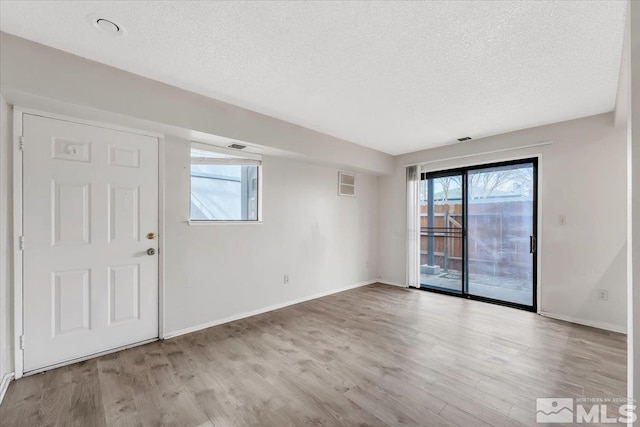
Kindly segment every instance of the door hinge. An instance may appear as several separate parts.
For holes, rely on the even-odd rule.
[[[22,151],[24,150],[24,146],[25,140],[23,136],[20,136],[19,139],[19,147],[20,151]]]
[[[20,349],[23,350],[25,349],[25,337],[26,336],[22,335],[20,337]]]
[[[25,246],[24,242],[25,240],[24,236],[20,236],[19,239],[19,250],[24,251],[24,246]]]

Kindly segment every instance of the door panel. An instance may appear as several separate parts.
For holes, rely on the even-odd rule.
[[[52,324],[55,326],[53,336],[81,331],[85,330],[89,330],[90,306],[90,302],[89,298],[90,292],[90,273],[88,269],[71,271],[59,272],[53,273],[53,284],[54,288],[53,293],[54,303]]]
[[[63,183],[52,180],[53,220],[53,245],[62,245],[85,244],[89,244],[89,200],[90,196],[89,183]]]
[[[98,127],[24,114],[23,123],[25,144],[23,155],[23,233],[25,237],[24,264],[24,331],[25,337],[24,368],[26,372],[122,346],[158,337],[158,258],[145,253],[148,248],[157,249],[157,240],[146,240],[146,233],[158,233],[158,143],[156,138]]]
[[[140,210],[139,201],[139,189],[137,186],[133,187],[115,187],[109,186],[109,205],[108,209],[109,217],[109,241],[112,242],[122,240],[136,241],[140,238],[139,227],[140,218],[139,215]]]
[[[530,240],[534,233],[534,167],[532,163],[493,167],[468,171],[468,206],[467,210],[468,224],[468,293],[474,295],[529,306],[533,306],[533,254],[530,249]]]
[[[121,321],[134,320],[139,318],[139,301],[140,297],[139,276],[139,269],[137,264],[125,266],[115,266],[109,268],[109,290],[110,296],[109,300],[110,306],[110,323],[121,322]]]

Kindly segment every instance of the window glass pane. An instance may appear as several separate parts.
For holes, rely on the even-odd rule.
[[[452,175],[420,180],[420,287],[458,293],[463,293],[463,228],[464,222],[462,200],[462,192],[463,174]]]
[[[234,165],[191,164],[191,220],[258,220],[258,215],[257,209],[258,205],[258,166]]]

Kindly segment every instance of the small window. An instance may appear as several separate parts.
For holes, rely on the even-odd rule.
[[[260,221],[259,203],[261,170],[261,156],[251,153],[247,153],[200,144],[193,143],[191,149],[191,188],[190,221]]]

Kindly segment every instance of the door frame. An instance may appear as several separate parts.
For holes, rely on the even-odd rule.
[[[12,235],[13,274],[14,366],[14,378],[18,379],[25,375],[30,375],[96,357],[102,355],[141,345],[164,338],[164,245],[165,223],[164,213],[165,203],[165,140],[163,134],[89,120],[82,119],[13,105],[13,142],[11,163],[12,167],[13,214]],[[24,360],[23,339],[24,333],[23,318],[24,300],[23,289],[24,281],[23,277],[24,253],[21,247],[21,237],[24,231],[23,226],[23,191],[23,152],[21,148],[23,143],[23,118],[25,114],[130,133],[156,138],[158,145],[158,256],[158,337],[82,357],[77,358],[25,373],[24,368]]]
[[[542,246],[540,220],[539,188],[541,155],[537,154],[502,160],[492,161],[484,163],[476,163],[450,168],[440,169],[436,168],[430,171],[422,171],[420,175],[421,180],[425,179],[443,177],[451,175],[461,175],[463,179],[461,191],[462,195],[464,236],[462,243],[463,251],[462,270],[461,274],[462,280],[462,289],[460,293],[437,289],[425,288],[421,286],[418,289],[430,292],[439,293],[463,298],[516,308],[537,313],[539,308],[540,290],[539,282],[541,269],[539,253]],[[532,223],[536,249],[533,253],[532,284],[532,305],[528,306],[512,302],[474,295],[467,292],[468,284],[467,272],[468,264],[467,208],[468,176],[468,171],[479,170],[494,167],[516,165],[526,163],[533,163],[533,218]]]

